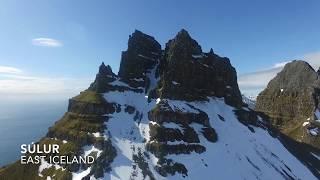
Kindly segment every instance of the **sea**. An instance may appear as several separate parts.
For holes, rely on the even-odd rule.
[[[29,98],[8,98],[0,96],[0,167],[2,167],[18,160],[20,160],[21,152],[21,144],[29,144],[33,142],[37,142],[41,138],[47,134],[48,128],[54,124],[58,120],[63,116],[64,112],[66,112],[68,103],[68,98]]]

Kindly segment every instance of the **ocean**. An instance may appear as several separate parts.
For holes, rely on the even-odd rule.
[[[31,99],[23,100],[19,100],[21,101],[3,98],[0,101],[0,167],[16,161],[20,159],[20,148],[21,144],[28,144],[32,142],[37,142],[41,138],[47,133],[49,127],[53,125],[55,121],[59,120],[63,115],[67,108],[68,103],[67,99],[62,100],[58,100],[53,98],[40,100],[39,99],[33,100]]]

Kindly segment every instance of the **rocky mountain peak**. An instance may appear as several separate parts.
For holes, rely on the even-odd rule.
[[[182,61],[186,61],[192,59],[192,55],[200,55],[202,54],[202,50],[200,45],[198,44],[196,40],[192,39],[188,32],[186,30],[182,29],[171,41],[170,39],[166,45],[165,52],[165,53],[169,62],[171,61],[175,61],[179,60]]]
[[[195,40],[191,38],[189,34],[186,30],[182,29],[175,37],[166,44],[166,48],[163,52],[159,43],[151,36],[143,33],[137,30],[129,37],[128,45],[128,49],[122,53],[120,68],[117,78],[120,81],[127,83],[132,88],[138,89],[147,93],[149,98],[167,98],[190,101],[197,100],[205,100],[209,97],[224,97],[227,103],[234,106],[242,106],[242,99],[237,82],[237,75],[228,58],[221,57],[215,54],[211,48],[209,53],[202,52],[201,47]],[[116,87],[109,84],[115,79],[110,66],[106,66],[103,62],[99,69],[99,72],[95,81],[89,88],[98,92],[106,92]]]
[[[136,87],[140,86],[141,87],[145,87],[147,78],[146,75],[159,61],[161,54],[161,46],[153,37],[143,33],[140,31],[136,30],[133,34],[129,36],[128,47],[126,51],[122,52],[120,67],[118,75],[124,81]],[[139,79],[139,82],[136,81]]]
[[[189,33],[188,32],[188,31],[183,28],[178,32],[177,36],[178,35],[185,36],[189,36],[190,37]]]
[[[188,32],[189,31],[184,30],[186,29],[181,29],[177,34],[174,39],[178,41],[194,41]]]
[[[271,81],[269,82],[268,89],[276,91],[274,92],[279,92],[281,88],[287,91],[296,92],[302,91],[305,88],[312,86],[314,83],[318,78],[318,76],[314,69],[307,62],[299,60],[295,60],[290,63],[286,64],[282,71]]]
[[[311,124],[317,109],[319,106],[320,93],[319,89],[320,89],[319,77],[317,73],[306,61],[296,60],[286,64],[282,71],[273,79],[269,83],[266,89],[261,92],[257,98],[256,110],[262,112],[268,116],[274,126],[278,128],[281,132],[291,137],[297,141],[316,146],[320,146],[312,142],[317,138],[310,134],[308,128],[302,124]]]
[[[214,52],[212,48],[210,48],[209,54],[214,54]]]
[[[139,52],[144,51],[149,51],[161,49],[161,45],[155,40],[155,38],[142,32],[138,30],[136,30],[129,36],[128,45],[128,51],[135,51]]]
[[[102,63],[99,67],[99,71],[97,75],[96,76],[95,81],[90,85],[89,90],[90,90],[101,93],[107,91],[105,90],[109,89],[109,83],[115,80],[117,76],[112,72],[112,68],[108,65],[106,66],[103,61]]]
[[[236,72],[230,63],[229,59],[221,57],[215,54],[211,48],[210,53],[204,53],[196,40],[192,39],[188,32],[186,30],[182,29],[174,38],[168,41],[164,53],[164,57],[161,66],[162,67],[161,72],[163,72],[161,78],[160,87],[161,91],[159,93],[161,98],[170,98],[188,100],[203,100],[211,96],[224,97],[229,104],[241,106],[242,102],[241,95],[238,86]]]
[[[110,65],[108,65],[106,66],[103,61],[102,63],[99,67],[99,75],[102,76],[115,76],[115,75],[112,71],[112,69]]]

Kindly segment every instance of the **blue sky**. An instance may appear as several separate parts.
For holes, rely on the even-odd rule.
[[[165,0],[159,1],[141,0],[133,1],[111,0],[107,1],[95,0],[88,1],[80,0],[67,1],[63,0],[31,0],[27,1],[1,0],[0,8],[0,93],[14,93],[18,94],[27,93],[60,93],[64,94],[77,92],[86,88],[93,79],[102,60],[111,65],[114,71],[118,72],[121,51],[126,49],[128,37],[134,30],[138,29],[153,36],[160,42],[162,46],[182,28],[187,29],[193,38],[201,44],[203,50],[207,51],[212,47],[217,54],[229,57],[233,65],[237,70],[239,75],[239,82],[243,92],[256,94],[281,68],[284,62],[294,59],[305,59],[316,67],[320,65],[320,22],[320,1],[316,0],[303,1],[299,0],[268,0],[198,1],[179,1]]]

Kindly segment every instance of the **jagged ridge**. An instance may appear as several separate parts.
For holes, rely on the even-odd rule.
[[[93,166],[77,166],[54,168],[44,162],[38,167],[32,168],[32,174],[28,176],[34,179],[42,179],[59,175],[59,179],[82,179],[98,178],[109,179],[180,179],[184,178],[193,179],[217,177],[219,179],[257,178],[264,179],[316,179],[309,170],[287,151],[278,139],[270,136],[272,132],[267,123],[251,109],[244,106],[238,86],[236,73],[228,58],[223,58],[213,53],[213,49],[206,53],[202,52],[200,45],[190,37],[187,31],[181,30],[176,37],[168,42],[163,51],[154,38],[139,31],[135,31],[129,38],[127,51],[122,54],[120,69],[118,76],[114,74],[109,66],[102,63],[95,80],[88,89],[70,100],[67,114],[49,130],[47,138],[59,141],[66,145],[73,144],[72,151],[81,155],[95,152],[97,160]],[[17,169],[20,164],[14,164],[0,171],[0,177],[9,177],[13,179],[19,176],[11,173]],[[27,172],[28,166],[18,173],[20,177]]]

